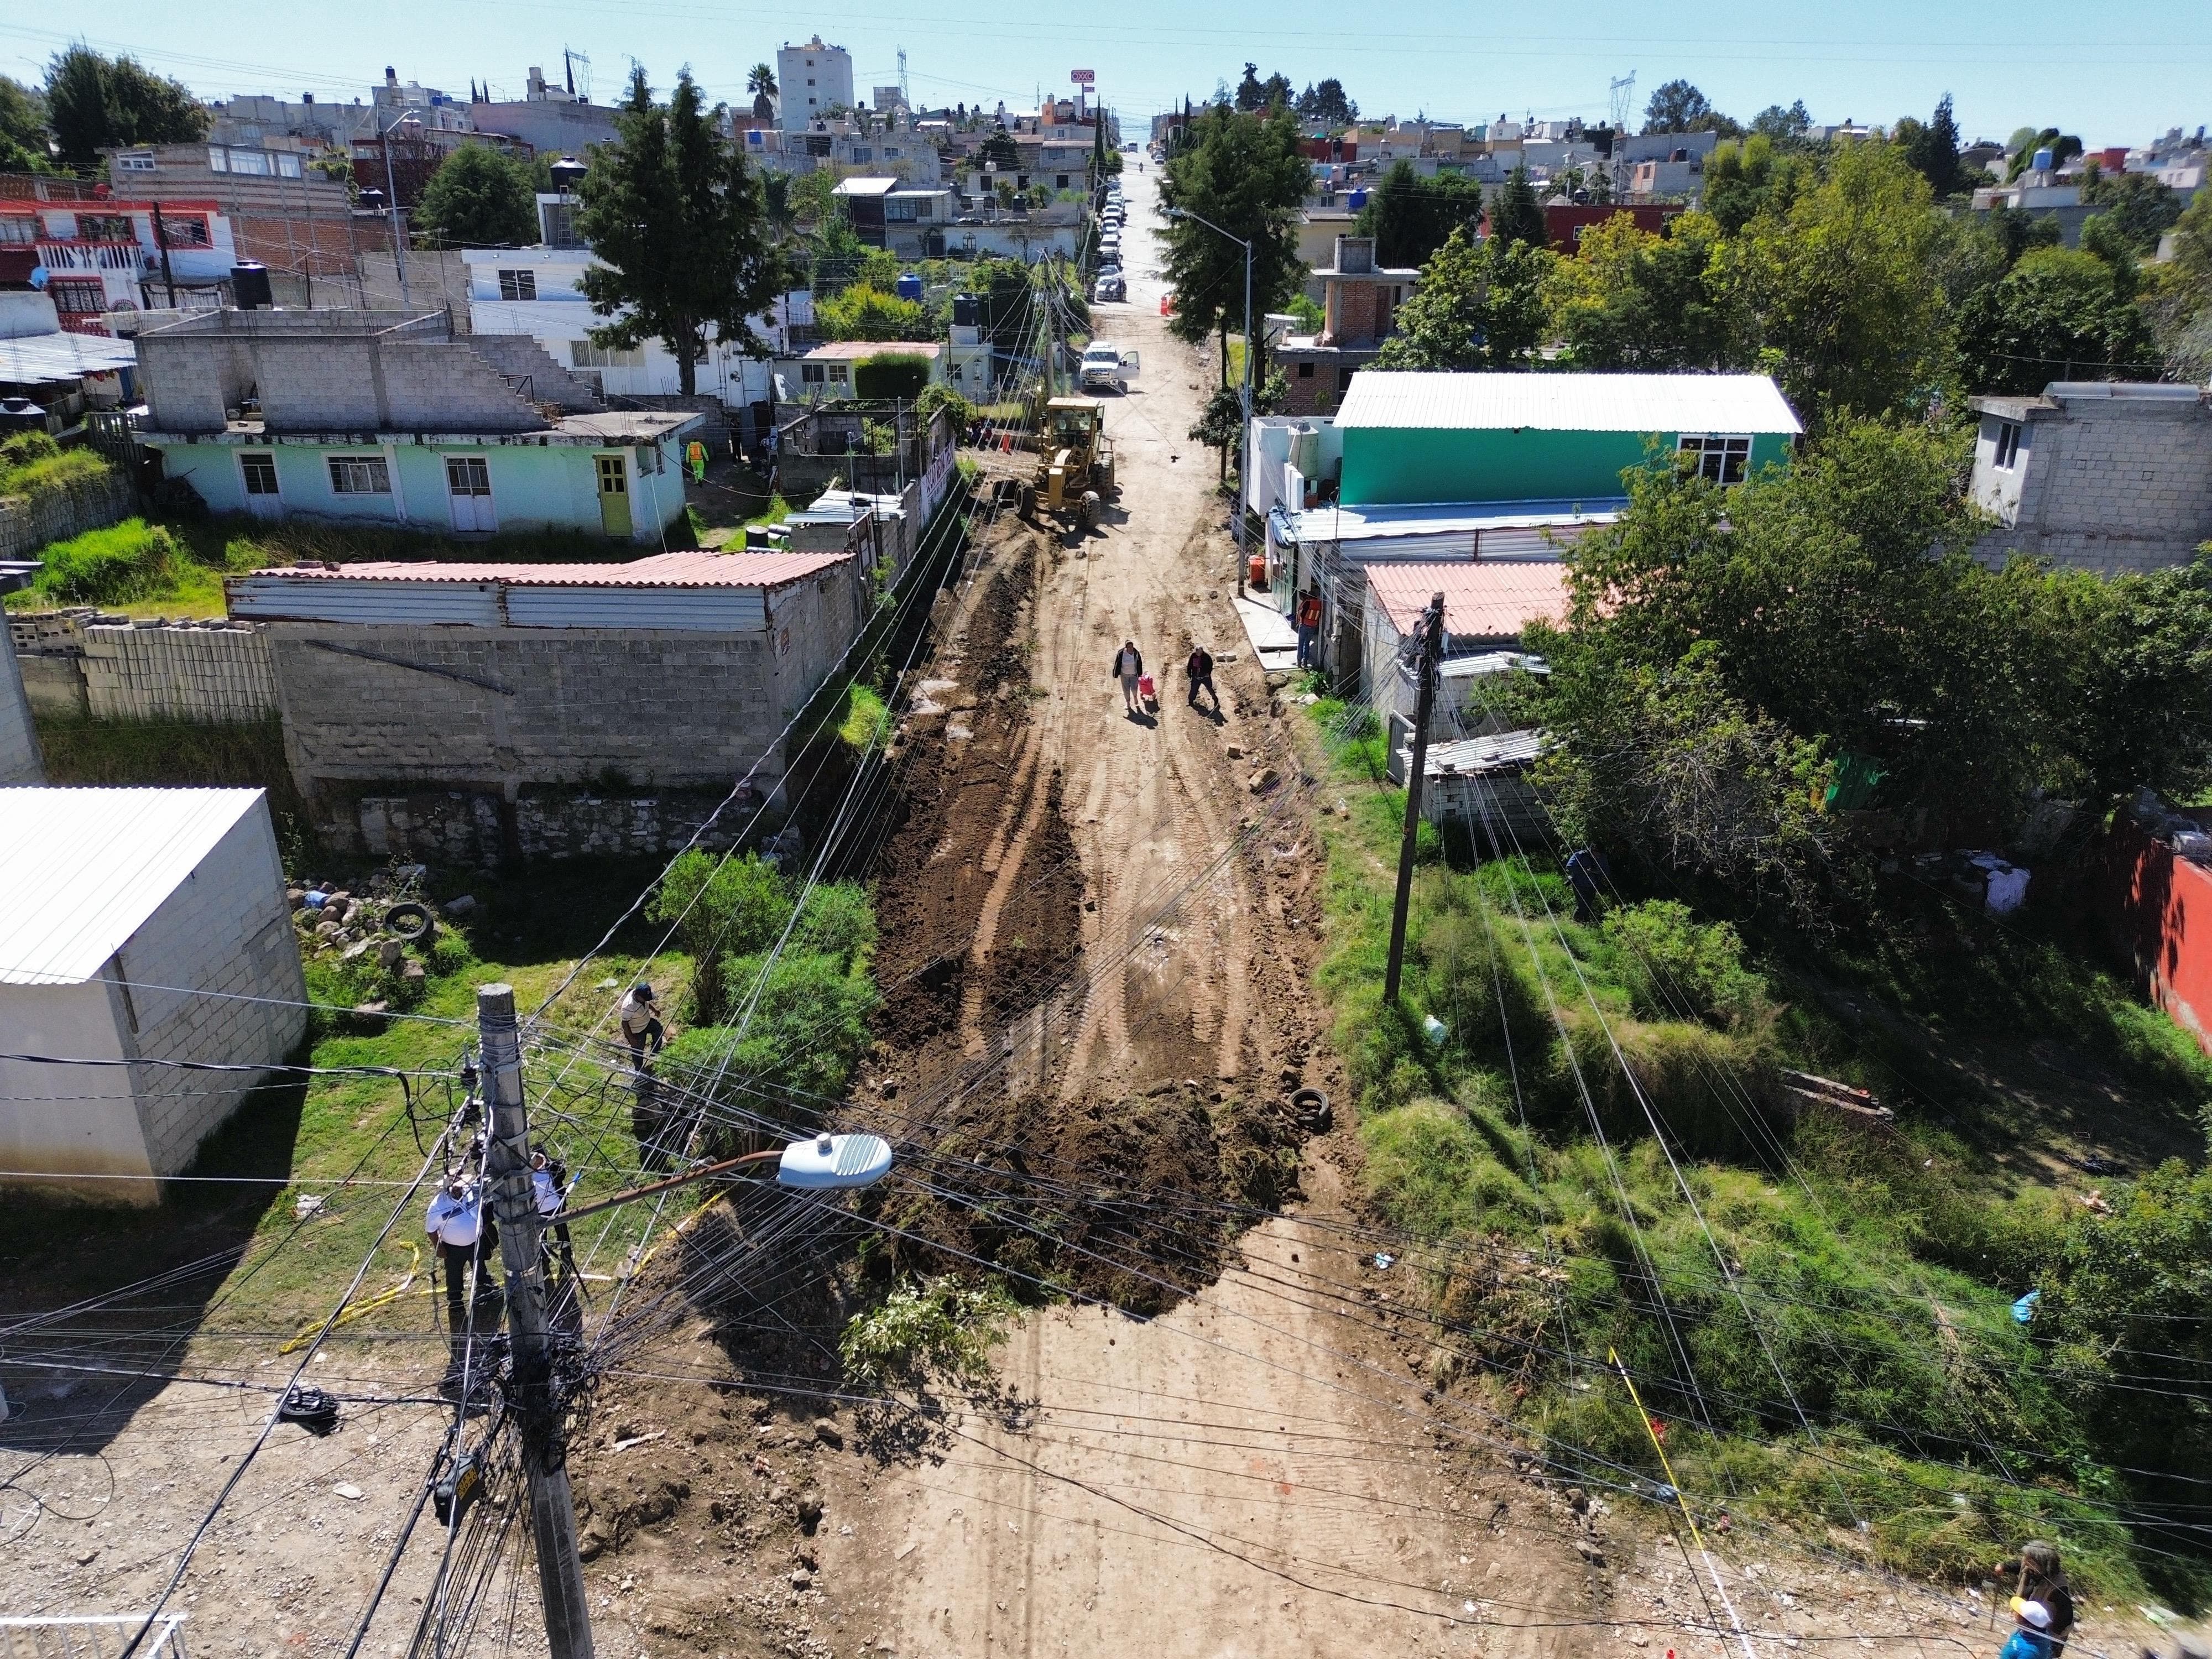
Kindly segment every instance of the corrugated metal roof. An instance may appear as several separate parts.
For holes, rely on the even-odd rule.
[[[9,902],[0,908],[0,983],[65,985],[93,978],[263,795],[256,789],[170,788],[0,787],[0,868],[8,872]]]
[[[1478,506],[1413,504],[1328,505],[1296,511],[1278,507],[1285,537],[1303,544],[1334,542],[1347,545],[1361,542],[1436,537],[1465,540],[1472,533],[1599,526],[1614,522],[1626,505],[1626,496],[1580,500],[1538,500],[1489,503]]]
[[[913,356],[935,359],[945,349],[941,343],[922,342],[846,341],[821,343],[805,353],[800,361],[818,362],[842,360],[855,361],[885,356]]]
[[[67,331],[0,339],[0,383],[24,385],[62,381],[137,367],[135,342]]]
[[[322,582],[476,583],[524,586],[720,588],[731,587],[780,587],[811,577],[850,556],[842,552],[763,553],[689,550],[652,556],[625,562],[559,564],[378,562],[349,562],[332,568],[276,568],[254,572],[251,580],[281,579]]]
[[[1534,729],[1504,732],[1459,740],[1431,744],[1426,753],[1424,775],[1430,779],[1452,775],[1472,775],[1519,770],[1538,757],[1542,749],[1542,733]]]
[[[1653,433],[1798,434],[1802,426],[1771,378],[1749,374],[1526,373],[1384,373],[1369,369],[1355,376],[1334,420],[1339,431],[1368,428],[1533,429]]]
[[[1437,563],[1380,563],[1365,566],[1370,592],[1401,636],[1410,635],[1421,611],[1437,591],[1445,594],[1447,633],[1461,638],[1516,637],[1532,621],[1559,621],[1566,612],[1568,592],[1565,566],[1557,562],[1514,561]]]

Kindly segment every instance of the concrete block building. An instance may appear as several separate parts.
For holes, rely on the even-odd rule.
[[[49,1186],[81,1200],[152,1204],[160,1193],[154,1181],[81,1179],[178,1174],[262,1075],[186,1070],[168,1062],[197,1061],[271,1067],[286,1060],[304,1034],[306,990],[266,797],[257,789],[0,788],[0,864],[10,872],[10,902],[0,910],[0,1020],[11,1051],[85,1063],[0,1059],[0,1169],[30,1172],[12,1183]]]
[[[778,554],[675,552],[617,564],[364,562],[325,569],[276,568],[229,579],[230,614],[261,623],[273,659],[290,767],[334,835],[353,840],[348,802],[398,785],[484,794],[511,809],[526,790],[562,790],[605,778],[645,792],[728,786],[759,763],[762,791],[773,793],[781,767],[780,734],[842,659],[863,618],[865,572],[842,545],[836,552]]]
[[[1395,310],[1413,291],[1419,274],[1417,269],[1382,267],[1376,264],[1375,238],[1341,234],[1334,240],[1334,264],[1313,273],[1322,289],[1323,327],[1316,336],[1287,335],[1273,353],[1285,376],[1289,391],[1283,411],[1292,416],[1325,413],[1339,405],[1350,387],[1354,373],[1373,362],[1394,330]]]
[[[624,542],[656,543],[684,507],[680,464],[684,439],[702,416],[656,411],[614,411],[527,335],[456,335],[446,313],[224,310],[167,319],[137,336],[140,382],[149,408],[142,443],[161,456],[165,477],[187,482],[214,512],[419,527],[460,534],[520,530],[574,530]]]
[[[2017,552],[2109,575],[2158,569],[2189,562],[2200,545],[2212,539],[2212,398],[2193,385],[2054,381],[2038,397],[1986,397],[1969,400],[1979,417],[1972,483],[1974,501],[1998,521],[1974,548],[1976,557],[1995,566]]]

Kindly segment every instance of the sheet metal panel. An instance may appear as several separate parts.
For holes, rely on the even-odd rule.
[[[689,588],[542,586],[508,587],[507,597],[507,621],[512,626],[548,628],[613,628],[718,633],[759,632],[768,625],[763,588],[757,587]]]
[[[289,619],[351,623],[499,626],[501,623],[498,582],[356,580],[328,574],[295,578],[274,572],[234,578],[228,586],[229,613],[235,618]]]
[[[1418,372],[1356,375],[1334,419],[1339,431],[1360,428],[1516,428],[1595,432],[1799,434],[1803,429],[1773,380],[1764,375],[1679,374],[1561,374]]]

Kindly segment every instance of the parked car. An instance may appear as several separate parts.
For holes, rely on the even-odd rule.
[[[1139,354],[1134,351],[1125,352],[1111,341],[1094,340],[1084,350],[1079,369],[1079,385],[1085,389],[1109,386],[1126,392],[1128,380],[1136,378],[1139,366]]]
[[[1111,303],[1125,301],[1127,298],[1126,283],[1116,268],[1110,273],[1102,270],[1094,282],[1092,299],[1095,303]]]

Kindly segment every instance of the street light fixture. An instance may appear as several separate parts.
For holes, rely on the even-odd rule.
[[[1199,223],[1244,249],[1244,349],[1240,398],[1239,465],[1239,497],[1235,511],[1234,536],[1241,551],[1247,540],[1243,501],[1249,489],[1249,428],[1253,414],[1255,346],[1252,322],[1253,244],[1197,214],[1181,208],[1170,207],[1163,210],[1170,219],[1186,219]],[[1242,592],[1245,572],[1241,559],[1237,586]]]

